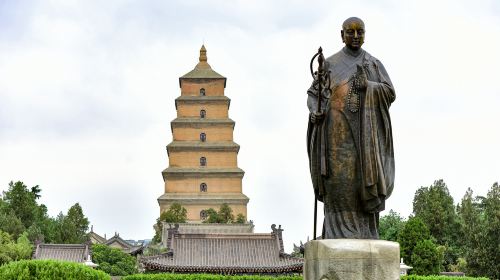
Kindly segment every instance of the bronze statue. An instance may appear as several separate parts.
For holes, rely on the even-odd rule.
[[[310,170],[316,199],[324,203],[324,220],[322,238],[327,239],[339,238],[378,239],[378,222],[379,212],[385,209],[385,200],[391,195],[394,184],[394,159],[391,122],[388,108],[395,99],[395,91],[390,79],[382,63],[360,47],[364,44],[365,28],[362,19],[351,17],[343,23],[341,34],[345,47],[322,62],[320,57],[320,67],[308,92],[309,123],[307,135]],[[326,74],[326,79],[321,80],[321,66]]]

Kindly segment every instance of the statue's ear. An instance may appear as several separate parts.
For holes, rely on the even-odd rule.
[[[344,36],[344,31],[342,28],[341,33],[342,42],[345,43]]]

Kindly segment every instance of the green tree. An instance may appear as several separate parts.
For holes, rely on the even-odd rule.
[[[204,223],[223,223],[225,224],[230,223],[234,223],[235,221],[232,208],[226,203],[224,203],[220,206],[219,211],[217,211],[212,208],[207,209],[206,211],[207,217],[203,222]],[[241,215],[240,220],[245,220],[245,219],[244,215]]]
[[[441,261],[439,253],[435,244],[431,240],[427,239],[426,240],[422,240],[417,243],[413,250],[411,259],[412,261],[413,270],[411,272],[412,274],[423,275],[437,275],[440,271],[439,267]]]
[[[235,223],[242,224],[246,223],[246,219],[244,215],[241,213],[240,213],[236,216],[236,220]]]
[[[100,244],[96,244],[92,246],[92,261],[100,265],[96,268],[101,270],[113,276],[123,276],[133,274],[138,272],[136,262],[136,258],[129,255],[116,248],[112,248],[106,245]]]
[[[54,236],[53,238],[55,243],[68,244],[73,244],[84,243],[87,239],[87,233],[89,222],[85,216],[81,207],[78,202],[68,210],[65,216],[61,211],[52,223],[51,227],[54,227]]]
[[[11,181],[9,185],[8,191],[3,191],[3,200],[7,202],[8,206],[13,212],[15,216],[19,218],[22,222],[25,228],[27,228],[32,225],[37,218],[38,214],[38,210],[37,197],[39,197],[40,190],[38,186],[33,187],[36,192],[32,192],[23,182],[19,181],[15,183]]]
[[[211,208],[210,208],[206,210],[207,218],[202,222],[205,223],[220,223],[221,220],[218,213],[215,209]]]
[[[163,222],[170,223],[185,223],[187,219],[187,211],[181,204],[177,203],[173,203],[167,211],[161,213],[159,219],[158,217],[154,226],[155,231],[155,235],[152,241],[153,243],[157,243],[161,242],[161,237],[163,226]]]
[[[223,223],[232,223],[234,222],[234,218],[233,211],[230,206],[226,203],[223,203],[220,207],[218,214],[220,221],[218,222]]]
[[[0,204],[0,220],[7,220],[7,223],[0,226],[1,229],[10,233],[16,237],[23,228],[27,230],[29,238],[33,242],[37,241],[54,242],[52,237],[54,234],[50,218],[47,214],[47,207],[42,204],[38,204],[37,199],[40,198],[41,189],[38,185],[31,188],[28,188],[23,182],[19,181],[15,183],[11,182],[10,181],[8,190],[3,192],[3,197]],[[18,222],[19,220],[22,224],[22,228]]]
[[[478,199],[474,198],[472,189],[469,188],[457,208],[461,220],[461,224],[463,235],[463,241],[465,245],[465,256],[467,264],[467,273],[476,276],[483,275],[486,266],[485,257],[486,250],[485,237],[485,225],[483,217],[482,200],[479,203]]]
[[[427,227],[420,218],[416,217],[410,217],[404,226],[398,237],[398,242],[400,243],[400,247],[401,257],[404,258],[405,263],[411,265],[413,264],[412,259],[413,251],[418,242],[425,240],[430,239],[430,233]]]
[[[398,235],[402,230],[405,224],[404,219],[396,212],[391,209],[388,214],[380,218],[379,223],[379,233],[380,239],[384,240],[393,241],[397,241]]]
[[[17,261],[23,259],[30,259],[32,254],[32,245],[29,240],[26,233],[21,234],[17,239],[17,242],[14,241],[9,234],[0,230],[0,266],[11,261]]]
[[[21,220],[16,216],[15,216],[14,212],[9,209],[0,210],[0,230],[1,230],[10,234],[15,238],[16,238],[25,231],[25,228]]]
[[[185,223],[187,219],[187,211],[181,204],[177,203],[173,203],[166,212],[162,213],[161,218],[161,220],[166,222],[169,223]]]
[[[484,275],[494,279],[500,279],[500,187],[498,183],[494,183],[488,192],[485,202],[484,214],[485,226],[485,251],[484,260],[486,268],[488,268]]]
[[[460,228],[458,222],[458,218],[456,214],[453,199],[444,181],[441,179],[435,181],[434,184],[428,187],[422,187],[416,191],[413,202],[413,212],[415,217],[421,218],[428,228],[432,236],[436,239],[438,244],[456,245],[460,234]]]

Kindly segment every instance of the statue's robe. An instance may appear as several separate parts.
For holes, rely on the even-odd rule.
[[[385,207],[385,201],[391,194],[394,184],[394,158],[391,123],[389,112],[389,107],[395,99],[395,91],[388,75],[381,62],[362,49],[354,52],[345,47],[341,51],[326,59],[325,65],[330,70],[331,88],[322,92],[322,110],[325,114],[324,120],[316,124],[309,122],[308,131],[308,149],[311,176],[316,197],[324,203],[324,220],[322,237],[326,239],[339,238],[378,239],[378,215]],[[366,73],[368,81],[366,90],[359,91],[359,103],[349,101],[349,89],[353,76],[357,71],[357,65],[362,66]],[[318,90],[314,83],[308,91],[308,106],[311,113],[317,112]]]

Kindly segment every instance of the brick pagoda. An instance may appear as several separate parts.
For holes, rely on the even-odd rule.
[[[173,134],[173,141],[166,147],[169,159],[169,167],[162,172],[165,185],[164,192],[158,199],[161,212],[168,210],[171,204],[177,202],[187,209],[188,222],[193,223],[201,222],[206,216],[206,210],[210,208],[218,210],[221,204],[226,203],[232,208],[235,216],[241,213],[247,218],[247,205],[249,198],[242,193],[242,179],[245,172],[237,166],[237,157],[240,146],[233,141],[233,133],[235,122],[228,117],[228,111],[230,104],[230,99],[224,95],[226,83],[226,78],[214,71],[207,62],[206,48],[202,46],[200,52],[199,62],[192,71],[179,78],[181,94],[175,101],[177,116],[171,123],[171,130]]]

